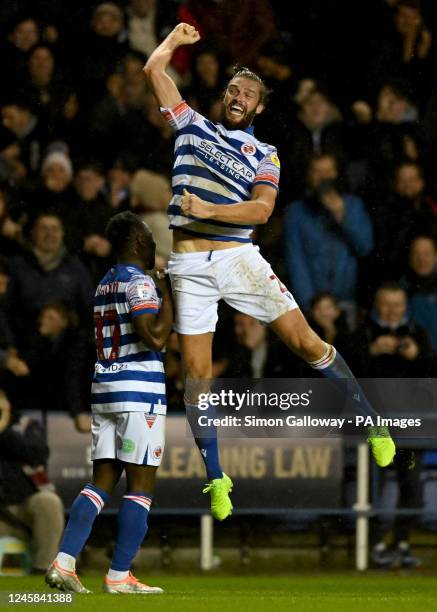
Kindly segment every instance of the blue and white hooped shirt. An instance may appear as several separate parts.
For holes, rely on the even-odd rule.
[[[91,405],[93,413],[138,412],[161,414],[166,414],[166,400],[164,366],[164,352],[150,350],[134,330],[133,318],[145,313],[158,314],[161,303],[154,281],[139,268],[132,265],[116,265],[108,271],[97,287],[94,308],[95,336],[97,352],[97,358],[92,385]]]
[[[168,208],[170,228],[179,230],[191,235],[214,240],[250,243],[253,226],[210,220],[202,220],[181,213],[181,201],[184,189],[210,203],[220,205],[230,205],[250,200],[253,187],[258,184],[266,184],[278,190],[279,182],[280,164],[275,147],[258,141],[254,136],[252,127],[242,130],[227,130],[220,124],[215,124],[192,109],[183,99],[174,108],[161,108],[162,115],[176,132],[175,153],[172,182],[173,196]]]

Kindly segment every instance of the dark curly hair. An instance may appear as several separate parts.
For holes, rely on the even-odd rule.
[[[143,222],[139,216],[129,211],[115,214],[109,221],[106,227],[105,234],[112,247],[114,255],[118,257],[128,253],[133,250],[138,235],[143,235],[146,233],[151,236],[151,231]]]

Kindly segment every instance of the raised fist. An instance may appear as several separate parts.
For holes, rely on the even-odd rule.
[[[170,35],[178,46],[189,44],[194,44],[200,39],[200,35],[198,31],[192,26],[186,23],[179,23],[173,30]]]

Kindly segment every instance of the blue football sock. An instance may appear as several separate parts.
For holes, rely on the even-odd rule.
[[[145,536],[148,528],[147,521],[152,499],[150,494],[142,492],[133,492],[125,494],[118,514],[118,528],[117,539],[114,553],[111,564],[111,569],[122,572],[129,570],[133,559],[138,551]]]
[[[353,403],[360,414],[365,417],[369,416],[376,422],[377,414],[370,404],[352,372],[343,358],[333,346],[327,344],[327,351],[318,361],[308,363],[311,367],[320,371],[322,375],[329,379],[344,380],[348,380],[344,387],[346,393],[353,401]]]
[[[69,519],[60,545],[59,551],[67,554],[73,557],[77,558],[85,544],[90,534],[94,520],[110,497],[109,494],[92,484],[87,484],[77,497],[71,507]]]
[[[209,405],[207,409],[200,411],[196,405],[185,403],[187,419],[191,428],[195,442],[198,447],[204,462],[209,480],[223,478],[223,471],[220,464],[217,435],[217,431],[216,426],[200,427],[198,423],[198,417],[201,415],[211,418],[215,416],[215,408]]]

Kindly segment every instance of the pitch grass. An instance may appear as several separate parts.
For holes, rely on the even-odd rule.
[[[63,610],[101,612],[152,612],[157,611],[182,612],[279,612],[291,610],[295,612],[365,612],[408,612],[437,610],[437,580],[434,576],[367,574],[362,576],[352,573],[331,575],[295,575],[276,577],[265,576],[231,577],[198,576],[194,577],[155,577],[147,580],[152,584],[164,587],[166,594],[143,596],[108,595],[101,593],[101,578],[83,577],[84,584],[95,592],[91,596],[76,596],[73,604],[62,606]],[[6,593],[21,591],[33,592],[44,591],[46,587],[42,577],[0,577],[1,602],[0,609],[36,609],[54,612],[60,606],[52,604],[28,605],[6,604]]]

